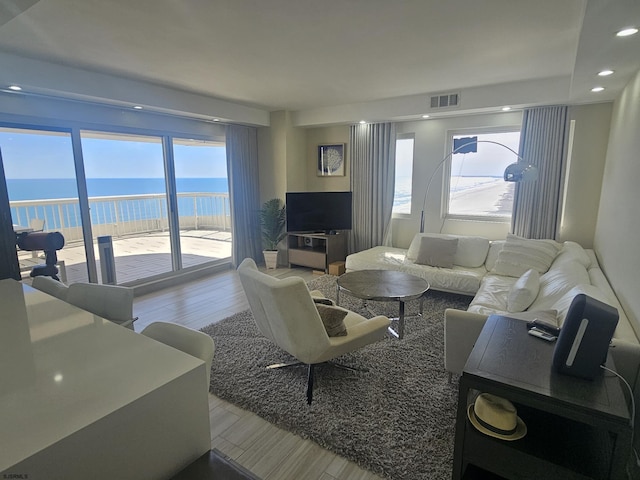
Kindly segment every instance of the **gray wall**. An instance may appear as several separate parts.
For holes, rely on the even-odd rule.
[[[615,102],[613,110],[609,143],[608,147],[594,242],[594,248],[602,266],[637,334],[640,335],[640,255],[639,250],[640,240],[640,190],[638,183],[640,176],[640,72],[638,72]]]

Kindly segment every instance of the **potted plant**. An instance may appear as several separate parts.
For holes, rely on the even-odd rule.
[[[277,258],[278,252],[277,247],[279,243],[285,236],[286,211],[285,206],[279,198],[274,198],[264,203],[260,211],[261,231],[263,247],[263,253],[267,269],[275,269],[277,265]]]

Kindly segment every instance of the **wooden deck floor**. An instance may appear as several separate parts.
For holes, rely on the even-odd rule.
[[[209,394],[212,447],[221,450],[264,480],[372,480],[381,478],[322,448],[313,442],[294,435],[273,425],[254,414]],[[138,332],[153,321],[168,321],[198,329],[246,309],[248,305],[237,274],[233,269],[216,275],[135,298],[134,312],[139,318],[134,327]],[[315,277],[311,270],[278,268],[266,272],[280,278],[295,275],[300,276],[307,281]]]
[[[170,242],[168,232],[152,232],[113,239],[113,246],[116,269],[117,284],[128,284],[147,277],[152,277],[170,272],[172,268],[170,250]],[[226,259],[231,257],[231,232],[212,230],[192,230],[180,232],[183,268],[186,268],[208,262]],[[82,243],[76,243],[66,245],[57,254],[58,258],[65,262],[67,278],[67,283],[82,282],[88,281],[88,277],[85,252]],[[94,244],[98,274],[98,278],[101,278],[98,246]],[[32,252],[19,251],[19,257],[31,258]],[[27,271],[23,276],[29,276]]]

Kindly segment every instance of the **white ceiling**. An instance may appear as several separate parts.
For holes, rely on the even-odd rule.
[[[552,100],[569,103],[593,102],[612,99],[640,67],[640,35],[623,39],[613,36],[618,29],[631,24],[640,25],[640,0],[173,0],[0,0],[0,52],[24,58],[142,81],[264,110],[316,111],[404,98],[432,93],[455,91],[478,88],[499,90],[506,85],[520,85],[522,90],[553,79],[556,86]],[[0,82],[30,82],[25,71],[14,77],[0,66]],[[71,94],[73,82],[70,77],[67,89],[58,82],[50,93]],[[523,96],[522,104],[550,101],[543,95]],[[595,73],[606,67],[617,71],[612,77],[598,78]],[[588,90],[599,83],[607,88],[597,96]],[[42,87],[47,81],[41,77],[37,83]],[[499,95],[491,103],[500,104]]]

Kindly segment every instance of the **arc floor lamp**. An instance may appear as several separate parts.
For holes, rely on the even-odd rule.
[[[504,144],[490,140],[478,140],[477,137],[467,137],[459,139],[454,144],[454,149],[443,158],[436,167],[429,179],[423,200],[420,223],[420,233],[424,233],[425,209],[425,205],[432,182],[436,174],[448,159],[453,155],[457,153],[464,153],[477,152],[477,143],[488,143],[500,146],[512,152],[517,158],[516,162],[508,165],[504,171],[503,177],[505,182],[526,182],[538,180],[538,171],[537,167],[527,162],[516,151]]]

